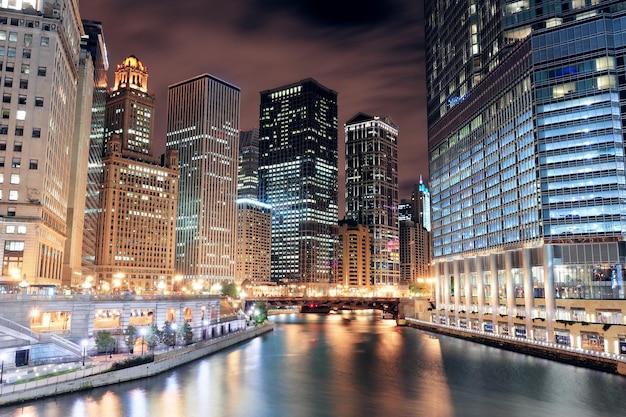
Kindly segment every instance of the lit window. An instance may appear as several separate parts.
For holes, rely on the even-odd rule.
[[[2,30],[0,32],[0,40],[4,40],[3,41],[7,39],[6,36],[6,31]]]
[[[5,229],[5,233],[10,234],[14,234],[15,232],[15,226],[13,225],[7,225]]]
[[[26,111],[24,110],[17,110],[16,116],[17,120],[25,120],[26,116]]]
[[[24,74],[29,74],[30,72],[30,65],[28,64],[22,64],[21,67],[21,73]]]
[[[12,184],[16,184],[16,185],[20,183],[20,174],[11,174],[10,183]]]
[[[17,227],[17,233],[20,234],[26,234],[26,226],[22,225],[21,225]]]
[[[18,38],[17,32],[9,32],[9,41],[12,42],[17,42],[17,38]]]
[[[9,200],[12,201],[16,201],[18,200],[18,196],[19,194],[17,190],[9,190]]]

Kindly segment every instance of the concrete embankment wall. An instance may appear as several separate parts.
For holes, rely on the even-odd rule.
[[[604,372],[626,376],[626,363],[615,359],[584,354],[573,350],[557,349],[541,344],[535,344],[526,342],[512,338],[505,338],[470,332],[418,320],[408,319],[407,324],[412,327],[435,333],[447,335],[460,338],[490,346],[543,358],[573,365],[602,371]]]
[[[116,371],[106,372],[74,379],[67,380],[67,375],[21,384],[3,387],[0,399],[0,406],[15,403],[105,386],[153,376],[201,358],[223,349],[230,347],[249,340],[273,330],[273,322],[268,322],[262,326],[251,328],[224,336],[215,340],[199,342],[191,346],[155,355],[155,362],[148,363]],[[7,392],[12,388],[13,392]]]

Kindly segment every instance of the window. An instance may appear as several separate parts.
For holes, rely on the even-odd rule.
[[[44,103],[44,98],[42,97],[36,97],[35,100],[35,106],[38,107],[43,107]]]
[[[30,72],[30,65],[28,64],[22,64],[21,67],[21,73],[24,74],[29,74]]]
[[[25,48],[24,48],[22,52],[22,58],[26,59],[30,59],[31,57],[31,49]]]
[[[3,93],[3,100],[2,98],[3,103],[10,103],[11,101],[11,94],[9,93]]]
[[[17,110],[16,115],[16,119],[19,120],[25,120],[26,116],[26,111],[24,110]]]
[[[20,168],[21,166],[21,158],[17,157],[13,157],[12,160],[12,168]]]
[[[27,96],[25,95],[19,95],[18,98],[18,104],[22,104],[23,105],[27,103]]]
[[[33,128],[32,131],[32,137],[35,138],[40,138],[41,136],[41,129],[39,128]]]
[[[2,30],[0,32],[0,40],[4,41],[5,40],[7,39],[6,35],[6,31]]]
[[[15,131],[15,135],[18,136],[23,136],[24,131],[24,127],[22,126],[16,126]]]
[[[19,194],[17,190],[9,190],[9,200],[12,201],[17,201],[18,199]]]
[[[3,107],[2,112],[2,118],[4,119],[8,119],[10,116],[10,109],[4,109]]]
[[[10,57],[16,57],[16,48],[14,47],[8,47],[7,50],[7,56]]]
[[[33,35],[29,33],[25,34],[24,35],[24,43],[26,46],[30,46],[32,43]]]
[[[5,251],[23,251],[25,246],[24,241],[16,241],[8,240],[6,241],[5,242]]]
[[[49,46],[49,37],[41,37],[40,46],[47,47]]]
[[[6,141],[2,140],[4,141],[0,141],[0,151],[6,151],[7,145]]]
[[[38,160],[36,159],[30,159],[29,165],[29,169],[32,170],[37,170],[38,168]]]
[[[12,62],[7,62],[6,66],[5,68],[6,72],[14,72],[14,70],[15,64]]]
[[[5,56],[5,51],[4,47],[0,47],[0,56]]]
[[[0,184],[4,183],[4,174],[2,173],[0,173]]]
[[[7,135],[8,133],[8,125],[4,124],[0,124],[0,135]]]
[[[15,232],[15,225],[6,225],[5,232],[7,234],[14,234]]]
[[[17,42],[18,37],[17,32],[9,32],[9,41],[12,42]]]
[[[13,86],[13,79],[11,78],[7,78],[5,77],[4,83],[4,87],[9,87],[9,88]]]
[[[28,80],[26,79],[20,79],[19,89],[27,89],[28,87]]]
[[[11,174],[10,183],[15,185],[20,184],[20,174]]]
[[[26,227],[27,226],[21,225],[17,227],[17,233],[20,234],[26,234]]]
[[[5,165],[5,158],[4,156],[0,156],[0,167],[4,167]]]
[[[46,76],[47,68],[45,67],[40,67],[42,66],[38,67],[38,76]]]
[[[16,213],[16,209],[13,207],[9,207],[7,210],[7,217],[15,217]],[[6,244],[10,243],[8,242],[10,241],[6,241]],[[5,249],[6,251],[6,246]]]
[[[22,146],[23,146],[22,142],[16,142],[18,141],[14,142],[13,149],[14,152],[22,152]]]

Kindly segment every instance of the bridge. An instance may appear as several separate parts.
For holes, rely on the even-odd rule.
[[[345,297],[341,296],[331,297],[246,297],[245,302],[245,311],[247,311],[257,302],[265,302],[267,309],[298,306],[302,312],[321,313],[327,313],[331,310],[352,310],[377,309],[392,315],[394,320],[398,318],[399,312],[400,298],[384,297]]]

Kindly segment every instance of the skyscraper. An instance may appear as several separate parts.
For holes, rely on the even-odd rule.
[[[238,223],[237,232],[237,245],[236,272],[235,281],[239,284],[246,280],[253,284],[264,284],[270,282],[271,274],[271,221],[272,215],[271,206],[260,202],[255,199],[239,198],[237,202]]]
[[[400,270],[401,280],[422,283],[431,278],[430,264],[431,260],[430,242],[431,243],[429,228],[430,228],[430,204],[429,191],[420,176],[420,182],[416,184],[410,201],[402,200],[400,207]]]
[[[91,129],[89,143],[89,150],[85,199],[85,208],[82,247],[82,273],[83,277],[94,276],[95,272],[94,266],[95,260],[98,220],[100,211],[99,202],[99,197],[102,172],[102,158],[104,150],[104,116],[108,85],[107,73],[109,66],[107,53],[102,26],[100,22],[82,20],[85,33],[81,40],[81,48],[90,52],[94,67],[94,80],[91,119]]]
[[[543,2],[487,3],[426,0],[426,33],[433,256],[438,282],[438,307],[452,312],[441,320],[493,331],[583,347],[568,329],[562,329],[554,320],[621,322],[626,308],[614,310],[601,300],[623,300],[626,223],[626,178],[624,174],[624,118],[621,100],[626,94],[624,67],[626,12],[621,1],[583,2]],[[590,330],[579,338],[597,337],[603,347],[604,331]],[[487,319],[486,314],[501,315],[502,319]],[[532,318],[543,318],[546,323],[534,324]],[[562,300],[576,298],[576,306]]]
[[[332,281],[335,240],[332,230],[337,221],[338,212],[337,199],[338,180],[337,153],[338,142],[337,131],[337,93],[323,86],[313,79],[306,79],[292,84],[261,92],[259,142],[259,199],[272,206],[272,281],[284,283],[295,283],[324,284]]]
[[[258,198],[258,184],[259,178],[258,174],[259,156],[259,131],[257,127],[251,130],[240,132],[239,153],[238,178],[238,197],[257,200]]]
[[[130,56],[116,69],[115,82],[108,95],[105,112],[109,135],[106,139],[102,164],[100,203],[101,210],[97,237],[96,266],[97,277],[94,283],[100,290],[150,292],[169,290],[173,289],[175,249],[175,235],[178,189],[178,157],[175,150],[168,150],[162,160],[145,151],[151,149],[152,132],[150,119],[154,113],[154,102],[147,89],[147,70],[136,57]]]
[[[393,285],[398,283],[400,276],[398,209],[399,202],[398,191],[397,143],[398,127],[387,117],[372,116],[360,112],[345,123],[346,144],[346,218],[368,227],[372,235],[371,273],[370,282],[375,285]]]
[[[152,156],[152,133],[154,129],[154,119],[155,99],[154,95],[149,93],[147,88],[148,78],[148,70],[136,57],[131,55],[117,66],[115,74],[115,83],[106,100],[105,121],[105,143],[114,135],[120,135],[125,153],[131,152],[137,154],[134,158],[139,158],[143,155],[147,155],[149,160]]]
[[[73,0],[43,1],[27,1],[7,3],[0,10],[0,47],[4,53],[1,91],[3,99],[0,129],[0,213],[2,217],[0,251],[2,258],[2,283],[10,287],[23,280],[29,284],[44,284],[61,285],[67,228],[68,204],[71,170],[70,162],[73,138],[75,109],[79,73],[80,41],[82,31],[77,2]]]
[[[235,274],[237,224],[237,174],[238,166],[240,89],[207,73],[170,86],[168,93],[167,149],[175,149],[179,151],[180,179],[176,242],[176,271],[188,282],[195,280],[207,290],[214,283],[234,280]]]

